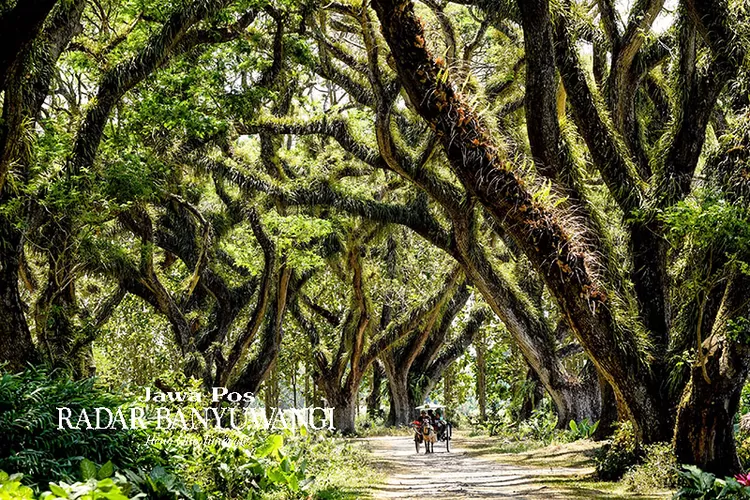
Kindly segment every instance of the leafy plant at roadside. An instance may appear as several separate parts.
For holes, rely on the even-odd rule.
[[[553,412],[539,409],[533,412],[531,418],[521,423],[518,427],[520,437],[535,439],[547,443],[551,442],[558,433],[556,429],[557,425],[557,418]]]
[[[270,434],[252,451],[243,445],[226,439],[212,443],[203,450],[202,458],[204,465],[210,466],[212,473],[212,482],[215,489],[222,492],[229,498],[255,498],[264,492],[283,491],[286,498],[295,498],[299,496],[307,496],[303,492],[312,480],[306,473],[307,462],[302,456],[302,451],[290,454],[284,450],[284,436],[277,434]]]
[[[594,458],[598,477],[603,480],[618,480],[623,477],[627,470],[638,462],[644,455],[643,450],[638,442],[633,425],[630,421],[619,423],[613,435],[612,442],[604,445],[597,451]]]
[[[32,499],[34,498],[33,491],[30,487],[21,484],[22,474],[14,474],[10,475],[4,471],[0,471],[0,500],[21,500]]]
[[[49,484],[50,491],[43,492],[38,499],[49,500],[67,499],[76,500],[128,500],[129,498],[115,481],[110,478],[99,480],[92,478],[85,482],[80,482],[69,484],[63,482]]]
[[[550,408],[539,408],[534,410],[529,418],[519,423],[515,421],[510,413],[504,410],[494,413],[484,421],[475,420],[471,422],[472,427],[477,430],[488,433],[491,437],[500,437],[515,441],[536,441],[542,445],[546,445],[556,442],[569,440],[568,432],[557,429],[557,417]]]
[[[151,500],[205,500],[209,497],[195,484],[190,490],[185,485],[181,478],[169,472],[161,466],[156,466],[149,474],[142,471],[135,472],[127,470],[123,472],[124,476],[129,480],[133,487],[133,491],[144,495]]]
[[[590,439],[596,431],[599,425],[599,420],[593,423],[587,418],[586,418],[577,423],[573,419],[569,423],[570,432],[569,435],[571,440]]]
[[[49,484],[49,489],[36,496],[31,488],[22,484],[23,474],[8,475],[6,472],[0,471],[0,500],[56,500],[60,499],[81,500],[129,500],[127,493],[129,485],[121,483],[109,477],[103,478],[91,477],[83,481],[70,484],[63,482]]]
[[[79,465],[82,480],[87,481],[93,479],[103,480],[112,477],[115,471],[114,464],[110,461],[107,462],[100,467],[99,467],[93,462],[87,459],[83,459]]]
[[[678,476],[678,467],[674,451],[670,443],[657,443],[645,446],[645,456],[643,463],[635,465],[625,475],[623,480],[630,490],[641,492],[646,492],[659,489],[669,489],[677,486]]]
[[[683,485],[672,498],[676,499],[680,498],[687,499],[703,500],[724,499],[735,499],[750,498],[750,488],[743,485],[737,479],[729,477],[722,479],[717,478],[714,474],[708,473],[693,465],[684,465],[683,470],[679,471],[680,479]]]

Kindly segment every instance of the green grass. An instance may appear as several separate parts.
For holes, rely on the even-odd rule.
[[[316,477],[311,490],[313,498],[324,500],[352,500],[370,497],[369,489],[383,481],[384,476],[375,465],[368,451],[348,440],[341,439],[328,455],[326,460],[320,467],[313,471]]]
[[[642,499],[646,500],[655,499],[666,499],[671,498],[671,492],[657,492],[650,494],[639,494],[627,491],[626,486],[619,482],[609,482],[599,481],[590,477],[581,478],[576,476],[549,476],[544,478],[543,483],[553,489],[565,495],[566,498],[575,499],[604,499],[609,500],[632,499]]]
[[[533,467],[559,467],[587,469],[593,467],[593,456],[595,451],[601,445],[586,439],[569,443],[556,443],[550,444],[534,440],[521,440],[517,441],[505,439],[486,438],[476,439],[469,438],[463,443],[467,449],[470,455],[487,457],[496,459],[501,462],[515,465]]]
[[[353,500],[367,498],[371,498],[370,490],[384,480],[384,475],[373,460],[368,450],[360,444],[352,440],[338,437],[331,437],[314,445],[310,450],[309,464],[307,470],[308,474],[314,476],[314,481],[308,486],[306,493],[310,495],[310,499],[323,500]],[[283,492],[263,494],[263,500],[288,500]]]
[[[568,498],[575,499],[664,499],[671,498],[671,491],[658,491],[646,494],[638,494],[628,490],[627,485],[622,482],[610,482],[600,481],[595,477],[593,457],[595,452],[602,444],[588,440],[581,440],[569,443],[546,444],[540,441],[530,440],[522,440],[516,441],[505,438],[470,437],[462,442],[468,454],[511,465],[535,468],[556,468],[579,469],[579,473],[571,470],[571,474],[559,475],[543,475],[538,478],[539,485],[544,485]]]

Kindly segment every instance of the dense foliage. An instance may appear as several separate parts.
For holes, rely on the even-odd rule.
[[[156,428],[154,422],[144,429],[134,430],[109,429],[91,430],[58,429],[57,406],[69,407],[76,415],[81,409],[108,408],[112,410],[127,409],[135,403],[131,396],[111,394],[92,379],[75,381],[62,374],[30,369],[15,375],[5,375],[0,386],[2,393],[1,421],[5,430],[0,456],[0,493],[10,500],[25,498],[54,498],[109,499],[132,498],[203,500],[209,498],[306,498],[313,492],[350,491],[344,479],[356,471],[367,477],[360,469],[366,466],[362,453],[345,442],[310,433],[304,427],[295,432],[274,433],[263,429],[232,430],[215,428],[186,430],[181,428]],[[178,403],[151,403],[186,411],[191,407]]]
[[[71,429],[64,432],[58,430],[58,407],[67,407],[79,414],[81,409],[108,408],[115,411],[126,403],[125,399],[94,388],[94,381],[90,379],[75,381],[60,372],[51,372],[41,369],[32,369],[16,374],[5,373],[0,380],[0,424],[3,429],[3,438],[0,444],[0,469],[12,472],[22,472],[27,480],[39,485],[49,481],[72,481],[77,478],[80,461],[84,457],[102,464],[113,459],[119,468],[149,467],[159,463],[160,457],[147,443],[146,434],[136,431],[103,430],[95,432]]]

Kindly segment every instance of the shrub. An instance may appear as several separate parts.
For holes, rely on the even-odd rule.
[[[737,450],[738,457],[742,465],[743,469],[747,470],[750,469],[750,433],[741,430],[736,436]]]
[[[570,440],[570,431],[557,430],[557,416],[550,409],[540,408],[533,411],[529,418],[519,423],[512,420],[511,416],[508,412],[499,413],[483,422],[478,421],[472,422],[475,433],[487,433],[493,437],[500,437],[509,441],[533,441],[536,445],[545,446],[555,442],[565,442]]]
[[[150,500],[176,500],[180,499],[195,500],[207,500],[207,495],[195,484],[191,490],[187,488],[181,478],[168,472],[162,466],[156,466],[149,474],[142,471],[124,471],[124,475],[130,483],[132,492],[145,495]]]
[[[598,477],[603,480],[619,480],[627,471],[631,467],[637,463],[643,456],[643,451],[639,444],[636,436],[634,427],[631,422],[622,422],[617,425],[611,442],[604,445],[597,451],[594,458]]]
[[[75,381],[59,372],[40,369],[30,369],[18,374],[5,374],[0,377],[0,425],[4,433],[0,443],[0,469],[21,473],[1,476],[6,479],[0,486],[0,500],[76,498],[80,500],[142,498],[158,500],[254,499],[270,495],[287,500],[310,497],[309,486],[314,478],[307,470],[308,461],[314,465],[312,469],[325,470],[332,461],[345,473],[348,465],[343,460],[339,449],[334,450],[322,434],[308,434],[302,428],[296,436],[289,433],[268,435],[264,430],[246,431],[211,428],[192,431],[147,428],[143,430],[57,430],[57,407],[69,407],[75,416],[80,410],[104,407],[114,411],[129,403],[125,398],[108,393],[95,385],[93,380]]]
[[[149,473],[124,471],[126,475],[137,491],[147,494],[151,499],[199,499],[202,491],[210,492],[210,498],[254,498],[267,493],[277,493],[288,499],[308,496],[304,492],[312,480],[306,469],[307,464],[306,455],[311,437],[307,435],[292,436],[290,432],[284,436],[277,434],[266,435],[263,431],[254,432],[224,429],[207,429],[199,433],[163,432],[153,437],[155,446],[170,450],[174,458],[172,465],[178,475],[158,467]],[[186,488],[185,483],[200,485],[201,490]]]
[[[670,489],[677,486],[678,476],[678,468],[676,458],[671,444],[667,443],[655,443],[644,448],[645,456],[643,463],[634,466],[624,475],[624,481],[628,488],[634,491],[645,492],[660,489]]]
[[[557,417],[551,411],[538,410],[534,410],[530,418],[518,425],[518,437],[537,440],[546,443],[551,442],[556,436]]]
[[[695,466],[689,465],[685,465],[679,473],[680,482],[682,486],[672,498],[694,499],[699,500],[730,499],[750,499],[750,488],[745,486],[735,479],[730,477],[723,479],[716,478],[713,474],[703,471]]]
[[[204,463],[211,463],[216,489],[225,493],[229,498],[242,497],[256,497],[262,492],[282,491],[288,499],[306,496],[302,493],[311,480],[305,476],[306,462],[299,452],[290,454],[284,448],[284,436],[277,434],[271,434],[255,446],[255,449],[251,451],[243,446],[237,446],[227,440],[206,449],[203,454]]]
[[[22,477],[22,474],[18,474],[8,475],[5,471],[0,471],[0,500],[20,500],[33,499],[33,490],[27,486],[22,485],[21,481]]]
[[[124,483],[119,484],[110,477],[102,478],[92,477],[83,482],[68,484],[64,482],[49,484],[49,489],[36,496],[30,487],[22,485],[23,474],[10,475],[0,470],[0,500],[56,500],[60,499],[83,500],[129,500],[127,495],[128,485]]]
[[[593,423],[587,418],[586,418],[577,423],[573,419],[569,423],[569,437],[572,441],[591,438],[596,431],[599,425],[599,420]]]
[[[84,455],[99,463],[107,462],[111,457],[120,467],[135,467],[155,459],[148,451],[145,433],[125,430],[100,430],[96,431],[57,429],[57,407],[70,407],[75,415],[82,408],[106,407],[115,410],[125,403],[123,399],[95,387],[93,379],[74,381],[60,372],[37,368],[30,368],[18,374],[3,373],[0,379],[0,427],[3,431],[3,438],[0,442],[0,469],[22,473],[27,484],[45,484],[49,481],[74,481],[77,474],[79,462]]]
[[[469,424],[471,427],[472,435],[481,435],[486,433],[491,437],[496,437],[500,435],[509,428],[513,427],[514,423],[507,418],[506,415],[492,415],[483,421],[478,417],[469,417]]]

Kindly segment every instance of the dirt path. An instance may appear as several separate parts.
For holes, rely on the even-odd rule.
[[[451,453],[446,453],[442,443],[438,443],[435,454],[415,453],[414,442],[410,436],[370,438],[366,440],[378,466],[387,474],[386,482],[374,488],[372,494],[375,499],[415,499],[428,498],[451,499],[514,498],[533,499],[548,499],[571,498],[556,492],[542,483],[543,476],[574,476],[586,471],[579,468],[537,468],[508,465],[473,456],[464,449],[460,438],[452,440]]]

